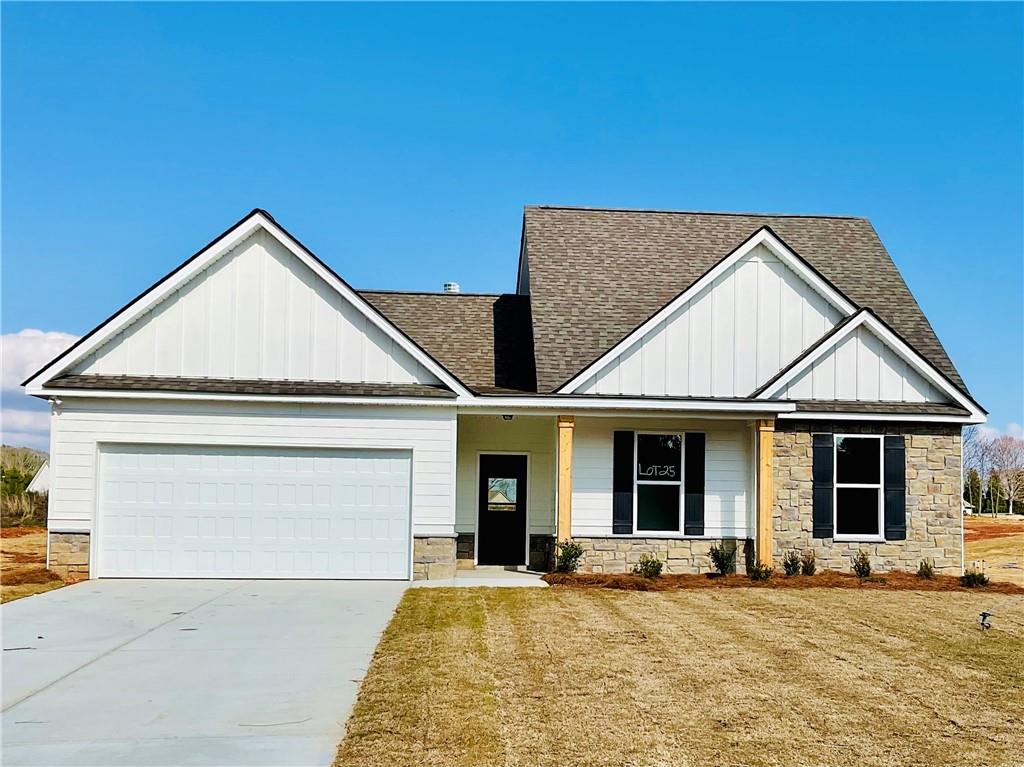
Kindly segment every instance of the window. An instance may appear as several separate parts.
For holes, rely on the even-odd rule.
[[[657,434],[637,433],[635,447],[635,522],[634,529],[638,532],[678,532],[681,528],[682,458],[682,437],[678,434]]]
[[[488,496],[487,507],[488,511],[515,511],[517,498],[517,478],[488,478]]]
[[[883,494],[882,489],[882,437],[873,435],[867,436],[846,436],[836,435],[835,440],[835,504],[835,538],[849,540],[878,539],[882,537]]]

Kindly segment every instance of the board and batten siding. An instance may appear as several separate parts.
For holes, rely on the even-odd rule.
[[[259,229],[90,355],[73,372],[87,374],[392,383],[437,383],[437,379],[410,355],[265,230]]]
[[[945,402],[949,400],[911,367],[868,328],[861,326],[845,338],[791,382],[775,398],[805,400],[929,402]]]
[[[452,534],[454,530],[454,467],[456,435],[455,408],[355,407],[324,405],[107,400],[67,400],[51,419],[51,490],[49,498],[49,529],[72,532],[91,532],[96,505],[97,457],[103,444],[115,444],[407,449],[412,451],[412,521],[414,534]]]
[[[742,422],[706,422],[685,420],[577,418],[574,432],[572,480],[572,534],[579,537],[612,536],[613,464],[613,432],[621,429],[665,433],[702,432],[706,434],[705,461],[705,538],[750,538],[753,532],[755,462],[752,430]],[[648,533],[640,537],[653,537]]]
[[[529,454],[528,495],[528,529],[530,534],[553,534],[555,530],[556,425],[554,417],[515,416],[510,422],[499,416],[460,415],[458,419],[456,521],[456,532],[474,533],[478,525],[478,458],[481,453],[525,453]]]
[[[747,397],[842,320],[843,313],[762,245],[737,262],[579,387],[578,393],[652,396]]]

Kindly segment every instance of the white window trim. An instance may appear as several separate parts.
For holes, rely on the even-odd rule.
[[[685,497],[685,441],[686,432],[666,431],[634,431],[632,471],[633,478],[633,531],[630,535],[634,537],[655,538],[703,538],[708,536],[691,536],[684,535]],[[637,478],[638,456],[638,441],[640,435],[669,436],[677,436],[680,440],[680,475],[678,480],[668,481],[661,481],[641,480]],[[677,530],[643,530],[638,527],[638,488],[642,485],[657,485],[666,486],[677,485],[679,499]]]
[[[884,435],[868,434],[835,434],[833,438],[833,540],[843,542],[884,543],[884,439]],[[844,489],[876,489],[878,493],[878,531],[877,535],[852,534],[838,534],[838,490],[840,486]],[[879,483],[838,483],[838,444],[839,440],[844,438],[873,439],[878,442],[879,462]]]

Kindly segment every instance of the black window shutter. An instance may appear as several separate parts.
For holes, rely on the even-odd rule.
[[[906,540],[906,503],[905,456],[904,439],[902,435],[884,436],[884,516],[886,540]]]
[[[704,535],[705,502],[705,433],[685,433],[685,458],[684,481],[685,502],[684,509],[684,535]]]
[[[833,493],[834,471],[834,442],[832,434],[813,434],[812,438],[813,462],[812,466],[813,492],[812,521],[814,538],[829,538],[833,536]]]
[[[633,530],[634,447],[634,431],[615,431],[613,442],[613,511],[612,530],[613,534],[632,534]]]

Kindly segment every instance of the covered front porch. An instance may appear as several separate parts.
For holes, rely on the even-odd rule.
[[[709,572],[709,549],[717,543],[736,549],[739,569],[752,557],[771,560],[772,458],[771,453],[773,421],[746,417],[713,417],[705,414],[682,417],[674,413],[522,414],[513,411],[505,414],[459,413],[457,422],[455,548],[456,568],[503,567],[539,571],[553,569],[555,540],[576,539],[584,549],[581,571],[620,572],[630,569],[643,552],[654,552],[665,561],[667,572]]]

